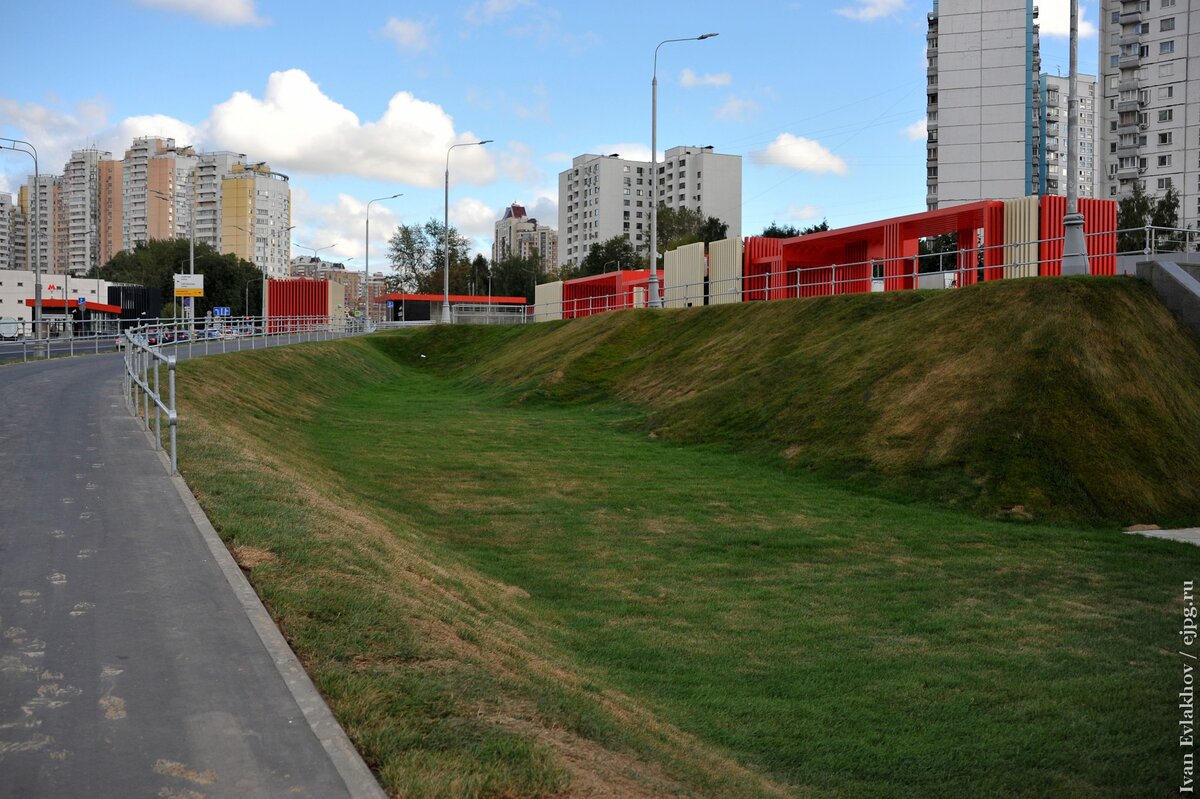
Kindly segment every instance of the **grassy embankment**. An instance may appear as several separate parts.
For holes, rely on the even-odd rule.
[[[1160,795],[1176,784],[1177,643],[1182,580],[1196,577],[1200,552],[1115,533],[1112,521],[1188,518],[1196,506],[1185,475],[1194,473],[1200,355],[1139,286],[1110,281],[1022,282],[942,294],[854,298],[658,314],[630,313],[517,330],[445,329],[209,359],[183,366],[182,469],[344,724],[393,794],[407,796],[695,795],[760,796]],[[981,519],[1013,504],[1031,516],[1071,517],[1100,525],[1082,529]],[[1107,326],[1131,320],[1140,326],[1119,336]],[[895,499],[902,493],[958,508]]]

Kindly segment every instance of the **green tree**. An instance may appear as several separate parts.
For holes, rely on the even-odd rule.
[[[395,272],[385,278],[389,292],[442,294],[444,286],[446,228],[442,222],[432,218],[422,225],[399,225],[389,240],[389,259]],[[469,292],[471,283],[470,241],[450,225],[449,232],[450,256],[450,292],[462,294]]]
[[[492,294],[496,296],[524,296],[528,302],[532,302],[534,295],[534,287],[543,280],[544,275],[541,268],[541,259],[535,251],[528,259],[513,255],[492,264]]]
[[[261,270],[253,264],[232,254],[221,254],[205,242],[197,242],[195,246],[195,273],[204,275],[204,296],[194,300],[196,318],[203,317],[215,307],[229,307],[235,315],[257,315],[261,307]],[[189,241],[180,239],[140,242],[131,250],[122,251],[105,264],[89,271],[88,277],[99,277],[110,282],[129,283],[160,289],[163,303],[159,315],[179,313],[173,307],[174,275],[189,271]],[[247,292],[250,306],[247,310]]]
[[[644,263],[643,257],[639,255],[629,240],[621,234],[591,248],[579,266],[577,273],[567,277],[586,276],[620,269],[641,268]]]
[[[801,228],[798,228],[793,225],[780,226],[774,221],[762,231],[761,237],[775,238],[791,238],[817,232],[822,232],[830,229],[827,220],[823,219],[821,222]]]
[[[918,243],[918,273],[924,273],[955,269],[957,265],[957,257],[943,257],[947,254],[958,252],[958,235],[955,231],[921,239]]]
[[[713,216],[705,217],[701,211],[681,207],[672,208],[660,203],[656,216],[656,235],[659,253],[691,243],[717,241],[726,237],[729,225]]]
[[[1172,186],[1161,198],[1145,193],[1140,181],[1135,181],[1131,193],[1118,202],[1117,228],[1122,231],[1118,236],[1118,252],[1142,252],[1148,245],[1145,229],[1147,225],[1159,228],[1179,228],[1179,195]],[[1149,245],[1156,251],[1175,251],[1184,249],[1185,234],[1168,231],[1154,231]]]

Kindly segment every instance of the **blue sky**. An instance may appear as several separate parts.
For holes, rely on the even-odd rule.
[[[0,135],[33,141],[45,173],[58,173],[72,149],[99,145],[119,158],[134,135],[166,135],[204,150],[233,150],[291,176],[295,241],[315,248],[338,243],[321,256],[363,266],[365,203],[401,191],[404,197],[371,206],[372,269],[384,266],[384,241],[393,225],[442,217],[446,149],[450,143],[488,138],[495,144],[455,149],[451,163],[451,221],[489,253],[494,222],[510,202],[524,203],[539,220],[557,227],[557,174],[585,151],[649,159],[652,57],[659,40],[719,32],[717,39],[664,45],[659,54],[659,150],[678,145],[708,145],[743,157],[743,235],[755,234],[772,221],[802,225],[826,219],[835,227],[924,210],[925,32],[931,0],[834,0],[827,2],[718,2],[483,0],[408,2],[277,0],[71,0],[49,3],[20,3],[5,11],[0,43],[9,66],[0,85]],[[1044,70],[1067,72],[1067,0],[1039,0]],[[29,158],[0,150],[0,191],[12,192],[31,170]],[[1079,70],[1094,73],[1096,61],[1095,8],[1085,3]]]

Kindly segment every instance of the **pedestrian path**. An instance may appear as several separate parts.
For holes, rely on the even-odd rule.
[[[0,367],[0,700],[0,796],[4,799],[139,797],[202,797],[206,799],[383,797],[382,791],[346,738],[178,477],[169,476],[161,457],[123,404],[120,356],[102,355]]]
[[[1130,534],[1134,534],[1147,537],[1178,541],[1200,546],[1200,528],[1183,528],[1185,529],[1165,530],[1136,530],[1126,531]]]

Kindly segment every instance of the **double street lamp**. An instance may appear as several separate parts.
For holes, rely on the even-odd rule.
[[[445,239],[444,244],[444,299],[441,317],[441,322],[447,324],[451,322],[451,312],[449,296],[450,245],[448,218],[449,161],[452,150],[458,147],[484,145],[492,142],[494,140],[482,140],[474,142],[461,142],[450,146],[447,151],[445,175],[444,228]]]
[[[659,284],[657,276],[657,255],[656,222],[658,198],[657,185],[657,148],[656,143],[657,121],[657,61],[658,51],[663,44],[675,42],[698,41],[716,37],[719,33],[707,33],[699,36],[664,40],[657,45],[654,52],[652,83],[652,156],[650,194],[651,199],[649,229],[650,268],[648,290],[649,296],[649,308],[662,308],[662,302],[659,292]]]
[[[369,220],[370,208],[373,203],[403,197],[403,192],[388,196],[369,200],[366,206],[365,247],[365,256],[363,282],[363,289],[364,305],[363,309],[364,319],[364,325],[368,324],[370,319],[369,307],[370,297],[369,256]]]

